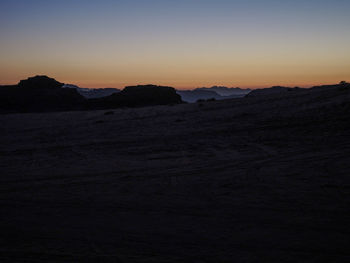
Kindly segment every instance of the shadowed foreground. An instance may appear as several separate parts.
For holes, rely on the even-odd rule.
[[[115,110],[114,114],[104,115],[105,111],[99,111],[2,115],[0,134],[0,262],[297,262],[348,262],[350,258],[350,194],[350,115],[349,90],[330,90],[289,92],[281,95],[184,105]]]

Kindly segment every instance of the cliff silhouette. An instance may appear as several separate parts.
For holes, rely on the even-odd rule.
[[[111,109],[121,107],[136,107],[156,105],[176,104],[182,102],[181,98],[173,88],[151,85],[138,86],[132,87],[127,87],[120,92],[103,97],[90,99],[83,96],[77,88],[68,87],[64,84],[46,76],[35,76],[21,81],[16,85],[0,86],[0,112],[6,113],[17,112],[41,112],[60,111],[83,110],[106,109]]]
[[[0,110],[7,112],[38,112],[55,111],[78,110],[84,108],[85,100],[75,89],[71,89],[61,88],[64,84],[46,76],[35,76],[19,82],[18,85],[8,86],[0,86]]]
[[[89,108],[92,109],[110,108],[119,107],[138,107],[154,105],[159,105],[176,104],[182,102],[181,97],[176,93],[175,89],[171,87],[151,85],[139,85],[137,86],[129,86],[124,88],[121,92],[112,94],[112,95],[101,98],[93,99],[89,100]]]

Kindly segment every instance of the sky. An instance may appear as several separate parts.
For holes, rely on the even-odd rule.
[[[307,86],[336,83],[343,80],[350,81],[350,0],[178,0],[59,0],[0,0],[0,84],[13,84],[27,77],[37,75],[47,75],[61,82],[75,84],[82,87],[95,88],[112,87],[121,88],[127,85],[148,84],[166,85],[181,89],[218,85],[233,87],[252,88],[266,87],[274,85],[299,86]]]

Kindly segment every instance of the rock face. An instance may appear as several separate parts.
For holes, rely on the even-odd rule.
[[[63,84],[53,79],[46,76],[36,76],[19,82],[18,85],[10,86],[0,87],[0,110],[7,112],[40,112],[53,111],[74,110],[83,109],[87,101],[74,89],[70,89],[62,88]]]
[[[138,107],[143,106],[158,105],[177,104],[182,102],[181,96],[177,94],[174,88],[164,86],[148,85],[140,85],[138,86],[129,86],[120,92],[110,95],[110,96],[98,99],[93,99],[89,100],[90,108],[106,108],[129,107]]]

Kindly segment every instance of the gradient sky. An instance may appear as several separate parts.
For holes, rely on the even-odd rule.
[[[0,0],[0,83],[5,84],[17,83],[21,79],[42,73],[63,82],[76,84],[85,87],[113,87],[120,88],[128,85],[149,83],[173,86],[177,88],[193,88],[203,86],[221,85],[247,87],[262,87],[276,85],[307,86],[324,83],[336,83],[342,80],[350,81],[350,0],[344,0],[175,0],[59,0]]]

